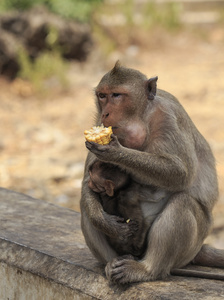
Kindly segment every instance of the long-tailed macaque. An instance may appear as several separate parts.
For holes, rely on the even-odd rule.
[[[218,197],[218,188],[214,157],[208,144],[204,138],[199,132],[184,109],[175,97],[162,90],[157,90],[157,76],[150,79],[138,71],[120,66],[118,62],[111,71],[104,75],[95,90],[96,96],[97,116],[96,125],[112,126],[114,134],[111,142],[107,145],[101,145],[91,142],[86,142],[86,146],[89,150],[82,187],[81,208],[81,223],[86,242],[92,252],[99,261],[106,265],[105,269],[107,278],[112,281],[122,284],[132,282],[155,280],[166,277],[172,270],[183,267],[192,261],[196,264],[224,267],[224,251],[214,249],[208,246],[203,246],[203,242],[210,230],[212,222],[212,209]],[[99,199],[99,195],[88,187],[89,177],[89,168],[97,160],[118,166],[128,174],[135,183],[139,184],[141,196],[140,203],[148,233],[143,257],[136,260],[128,256],[120,256],[108,241],[107,236],[115,238],[123,238],[128,230],[128,223],[120,223],[120,217],[105,212]]]
[[[147,227],[145,225],[142,210],[140,204],[139,184],[133,183],[129,175],[118,167],[117,166],[99,161],[96,161],[89,169],[90,179],[88,183],[89,188],[100,194],[100,200],[104,211],[111,215],[116,215],[121,217],[120,222],[125,222],[128,224],[127,229],[127,233],[124,239],[114,238],[107,235],[107,239],[109,243],[116,251],[120,255],[130,254],[134,256],[141,256],[144,250],[143,248],[145,240]]]

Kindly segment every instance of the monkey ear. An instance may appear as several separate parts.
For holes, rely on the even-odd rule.
[[[148,98],[149,100],[153,100],[156,95],[157,88],[157,84],[158,76],[154,77],[153,77],[148,80],[147,83]]]
[[[106,194],[111,197],[115,194],[114,193],[115,185],[113,181],[109,180],[105,180],[104,186],[106,191]]]
[[[120,61],[118,60],[117,60],[113,68],[110,72],[111,75],[116,75],[116,74],[119,70],[121,67]]]

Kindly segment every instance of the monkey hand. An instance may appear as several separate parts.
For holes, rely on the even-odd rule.
[[[87,149],[96,155],[98,159],[102,160],[103,161],[113,161],[113,157],[116,156],[122,146],[121,145],[119,142],[117,137],[113,134],[112,133],[111,138],[112,139],[109,144],[105,145],[101,145],[94,142],[89,142],[87,141],[85,142]]]
[[[125,244],[124,245],[129,242],[131,241],[129,240],[135,238],[137,231],[138,233],[139,228],[139,224],[136,222],[132,220],[127,224],[127,226],[123,232],[121,231],[123,230],[119,229],[119,235],[118,239],[121,241],[121,244]]]
[[[130,223],[128,225],[126,222],[123,218],[115,215],[111,215],[105,212],[104,213],[104,217],[107,223],[108,227],[105,233],[109,236],[116,238],[122,242],[122,243],[126,243],[129,239],[133,237],[135,230],[134,231]]]
[[[118,238],[121,242],[121,243],[125,245],[128,242],[133,238],[138,230],[138,225],[135,221],[131,221],[128,223],[127,224],[125,220],[125,223],[119,223],[118,226],[119,235]]]

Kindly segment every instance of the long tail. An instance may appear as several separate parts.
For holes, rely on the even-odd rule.
[[[192,262],[192,264],[210,267],[213,267],[224,268],[224,250],[218,249],[216,249],[210,246],[205,244],[206,245],[203,245],[201,249]]]
[[[201,249],[194,259],[191,263],[191,264],[198,265],[198,269],[195,269],[196,265],[192,270],[190,263],[186,268],[178,269],[174,269],[171,271],[171,275],[181,276],[188,277],[195,277],[208,279],[219,280],[224,280],[224,273],[220,273],[216,271],[210,271],[202,269],[201,270],[199,266],[211,267],[216,268],[224,268],[224,250],[218,249],[216,249],[208,245],[203,245]]]

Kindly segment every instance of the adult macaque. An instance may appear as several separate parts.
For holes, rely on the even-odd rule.
[[[106,275],[109,280],[119,283],[123,283],[154,280],[164,278],[174,269],[183,267],[192,261],[204,265],[224,267],[224,251],[216,250],[208,246],[202,246],[210,230],[212,222],[212,210],[218,196],[218,189],[214,158],[209,145],[197,129],[181,105],[175,97],[162,90],[157,90],[157,76],[148,80],[145,75],[135,70],[122,67],[117,63],[111,71],[102,78],[95,91],[96,95],[97,117],[96,125],[112,126],[114,134],[111,142],[107,145],[101,145],[91,142],[86,142],[86,146],[90,151],[87,158],[83,183],[81,203],[82,229],[88,246],[97,259],[106,265]],[[134,182],[140,185],[141,198],[140,202],[148,234],[143,258],[135,260],[125,256],[120,256],[107,241],[106,234],[116,238],[124,236],[128,225],[120,222],[120,218],[105,212],[99,200],[99,194],[93,191],[88,187],[89,177],[89,168],[97,159],[118,166],[128,174]]]
[[[100,194],[100,200],[104,211],[111,215],[116,215],[121,217],[120,222],[127,223],[127,235],[122,239],[107,235],[106,236],[109,243],[116,251],[119,255],[130,254],[136,256],[140,256],[144,250],[143,248],[145,240],[147,227],[145,225],[143,215],[140,204],[139,184],[135,184],[127,173],[121,170],[117,166],[99,161],[97,161],[89,168],[90,179],[88,183],[89,188]]]

